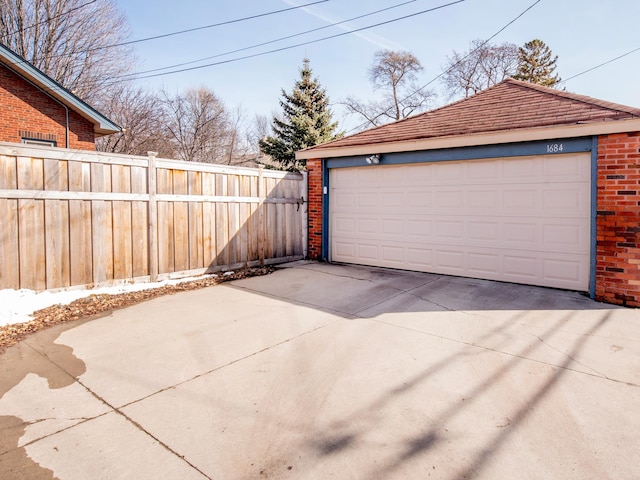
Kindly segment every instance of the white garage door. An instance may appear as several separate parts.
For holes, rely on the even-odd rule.
[[[590,219],[590,153],[543,156],[330,169],[330,258],[334,261],[464,276],[586,291],[589,285]]]

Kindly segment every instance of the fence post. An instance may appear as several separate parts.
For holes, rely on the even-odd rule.
[[[158,242],[157,213],[157,206],[156,195],[157,191],[156,180],[157,179],[155,163],[157,152],[148,151],[148,156],[148,220],[148,243],[149,273],[151,282],[157,281],[158,277]]]
[[[264,214],[265,202],[264,204],[265,194],[263,184],[263,172],[264,166],[259,164],[258,184],[258,188],[257,192],[259,200],[258,207],[258,253],[260,266],[264,266],[264,233],[265,229],[264,220]]]

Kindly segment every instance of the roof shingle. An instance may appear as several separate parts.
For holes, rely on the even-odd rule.
[[[604,101],[585,96],[562,91],[512,79],[507,79],[472,96],[434,110],[365,131],[307,149],[316,150],[428,139],[432,138],[506,131],[544,127],[573,125],[640,118],[640,109]]]

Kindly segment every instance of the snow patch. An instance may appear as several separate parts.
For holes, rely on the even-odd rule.
[[[216,277],[215,273],[202,276],[163,280],[159,282],[135,283],[89,289],[72,289],[53,292],[46,291],[38,292],[27,289],[14,290],[10,289],[0,290],[0,326],[25,322],[32,320],[32,314],[36,311],[50,306],[59,304],[64,305],[69,304],[78,299],[99,294],[118,294],[145,290],[197,280]]]

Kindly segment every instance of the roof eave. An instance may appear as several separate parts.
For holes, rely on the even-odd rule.
[[[296,160],[319,159],[389,153],[439,149],[510,143],[580,137],[608,134],[640,131],[640,118],[632,118],[632,119],[586,123],[547,127],[532,128],[440,137],[413,140],[329,148],[317,147],[296,152]]]
[[[6,48],[0,48],[0,56],[9,68],[44,90],[47,94],[53,97],[94,124],[94,133],[100,136],[121,132],[122,128],[103,115],[98,112],[75,95],[67,90],[35,67],[10,50]]]

